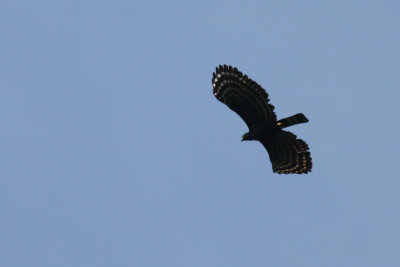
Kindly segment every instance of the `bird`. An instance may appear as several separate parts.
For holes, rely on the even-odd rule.
[[[273,173],[284,174],[305,174],[311,172],[312,168],[312,160],[308,144],[294,134],[283,129],[297,124],[306,123],[309,121],[303,113],[299,113],[289,117],[278,120],[274,110],[274,106],[269,103],[269,95],[261,86],[238,70],[237,68],[229,65],[219,65],[213,73],[212,78],[212,84],[214,96],[221,102],[237,113],[244,121],[250,130],[242,136],[242,141],[250,141],[255,140],[260,142],[268,152],[272,167]]]

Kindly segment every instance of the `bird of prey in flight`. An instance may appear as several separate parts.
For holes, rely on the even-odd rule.
[[[279,120],[277,120],[273,105],[269,104],[269,100],[267,92],[258,84],[232,66],[220,65],[213,74],[212,80],[213,92],[216,98],[238,114],[245,121],[250,131],[243,135],[242,141],[253,140],[257,140],[264,146],[268,153],[272,166],[273,172],[281,174],[301,174],[310,172],[312,168],[312,160],[307,143],[292,133],[283,129],[292,125],[309,122],[303,113],[301,113]]]

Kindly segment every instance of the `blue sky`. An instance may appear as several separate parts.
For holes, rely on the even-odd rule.
[[[400,266],[399,158],[400,36],[400,3],[395,1],[181,1],[4,1],[0,13],[0,148],[0,266]],[[214,98],[211,85],[212,72],[218,64],[232,64],[267,89],[279,119],[302,111],[310,119],[310,123],[292,127],[292,131],[310,145],[314,166],[310,175],[279,175],[273,174],[266,150],[257,142],[239,142],[247,127],[238,116]]]

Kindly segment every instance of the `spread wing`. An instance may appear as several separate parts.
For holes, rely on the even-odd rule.
[[[312,168],[312,160],[310,154],[308,145],[303,140],[295,138],[297,136],[290,132],[282,130],[280,130],[273,136],[266,136],[261,140],[261,142],[269,153],[270,160],[272,164],[273,172],[276,172],[280,174],[285,173],[283,174],[294,173],[301,174],[310,172]]]
[[[213,92],[216,98],[238,114],[245,122],[251,131],[259,125],[271,124],[275,126],[277,120],[273,105],[268,104],[269,100],[267,92],[262,87],[252,80],[247,75],[243,75],[238,69],[231,66],[223,65],[217,67],[212,79],[213,88]]]

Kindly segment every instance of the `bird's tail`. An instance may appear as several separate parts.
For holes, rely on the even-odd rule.
[[[277,122],[277,124],[281,129],[294,125],[302,123],[305,123],[309,121],[305,116],[303,113],[298,113],[298,114],[282,119]]]

